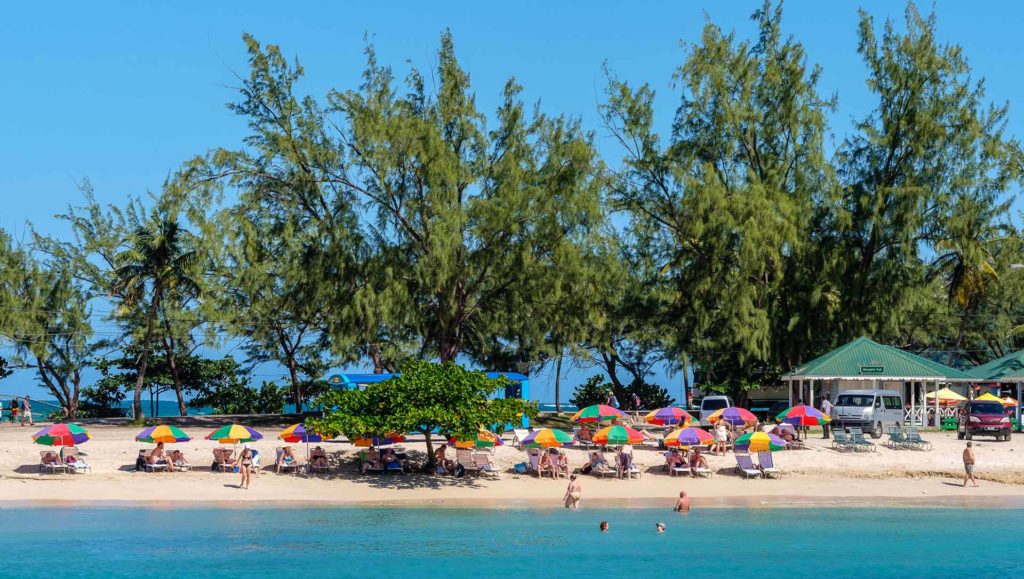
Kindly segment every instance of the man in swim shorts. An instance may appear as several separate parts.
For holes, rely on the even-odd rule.
[[[972,445],[972,442],[967,442],[965,450],[963,452],[963,459],[965,471],[965,476],[964,478],[963,487],[967,486],[968,479],[972,482],[974,487],[978,486],[973,474],[975,463],[975,456]]]

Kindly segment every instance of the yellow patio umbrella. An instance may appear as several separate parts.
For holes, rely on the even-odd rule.
[[[990,393],[986,393],[976,398],[975,401],[988,401],[997,402],[1001,404],[1004,401],[1000,398]]]
[[[934,400],[937,395],[940,402],[948,403],[966,400],[967,398],[953,391],[949,387],[945,387],[935,392],[930,392],[926,395],[926,399],[930,400]]]

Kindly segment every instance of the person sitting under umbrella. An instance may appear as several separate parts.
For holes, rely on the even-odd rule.
[[[291,446],[285,446],[277,460],[276,471],[279,474],[282,467],[291,467],[295,465],[297,460],[292,450]]]
[[[310,462],[313,467],[318,468],[327,468],[327,458],[325,450],[319,445],[315,447],[310,455]]]
[[[59,458],[57,454],[53,452],[47,452],[42,459],[42,463],[47,466],[60,464]]]
[[[772,434],[773,434],[788,443],[794,441],[796,438],[796,432],[792,425],[786,424],[778,424],[773,430]]]
[[[362,473],[366,474],[370,469],[379,470],[383,468],[383,464],[382,464],[379,451],[375,447],[371,446],[368,450],[362,466]]]
[[[588,442],[588,443],[593,441],[593,434],[589,428],[585,425],[580,428],[577,436],[580,442]]]
[[[676,448],[669,453],[666,459],[667,470],[671,473],[676,468],[681,467],[685,464],[685,460],[682,454],[678,448]]]
[[[446,445],[441,444],[434,452],[435,460],[438,467],[438,474],[453,474],[455,470],[455,462],[446,457]]]
[[[170,462],[173,466],[177,468],[186,467],[190,466],[189,462],[182,451],[177,449],[172,451],[170,457],[171,458]]]
[[[701,468],[708,469],[709,467],[706,458],[701,453],[699,449],[695,448],[692,453],[690,459],[690,467],[692,475],[696,476],[696,469]]]
[[[149,464],[154,465],[161,464],[166,466],[168,472],[173,472],[174,468],[173,464],[167,460],[164,449],[164,442],[159,442],[149,456],[148,459]]]

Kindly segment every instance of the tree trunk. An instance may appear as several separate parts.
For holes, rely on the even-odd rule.
[[[296,413],[302,413],[302,397],[301,386],[298,380],[295,360],[294,355],[290,355],[288,362],[289,372],[293,390],[293,395]]]
[[[154,288],[153,297],[153,301],[151,305],[147,323],[147,329],[143,341],[143,346],[135,388],[133,403],[133,417],[136,421],[142,419],[142,411],[141,396],[150,353],[150,345],[154,323],[159,305],[159,297],[160,287],[158,283]]]
[[[428,473],[433,473],[436,469],[436,460],[434,454],[432,442],[432,434],[430,430],[426,430],[424,433],[425,437],[427,460],[426,469]]]
[[[176,366],[176,358],[174,352],[175,346],[173,338],[168,337],[164,339],[165,353],[172,378],[174,389],[177,399],[179,412],[180,416],[187,416],[187,409],[183,397],[182,384],[178,370]]]
[[[563,349],[560,348],[557,358],[556,365],[556,373],[554,385],[555,407],[556,416],[561,414],[560,407],[560,380],[563,357]]]
[[[373,374],[380,374],[384,373],[381,353],[378,344],[370,344],[369,352],[374,368]]]

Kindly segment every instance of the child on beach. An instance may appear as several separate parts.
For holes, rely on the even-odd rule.
[[[963,487],[967,486],[968,478],[972,482],[974,487],[978,486],[973,474],[975,463],[975,454],[974,454],[972,442],[967,442],[965,450],[963,452],[963,459],[965,471],[965,476],[964,478]]]

